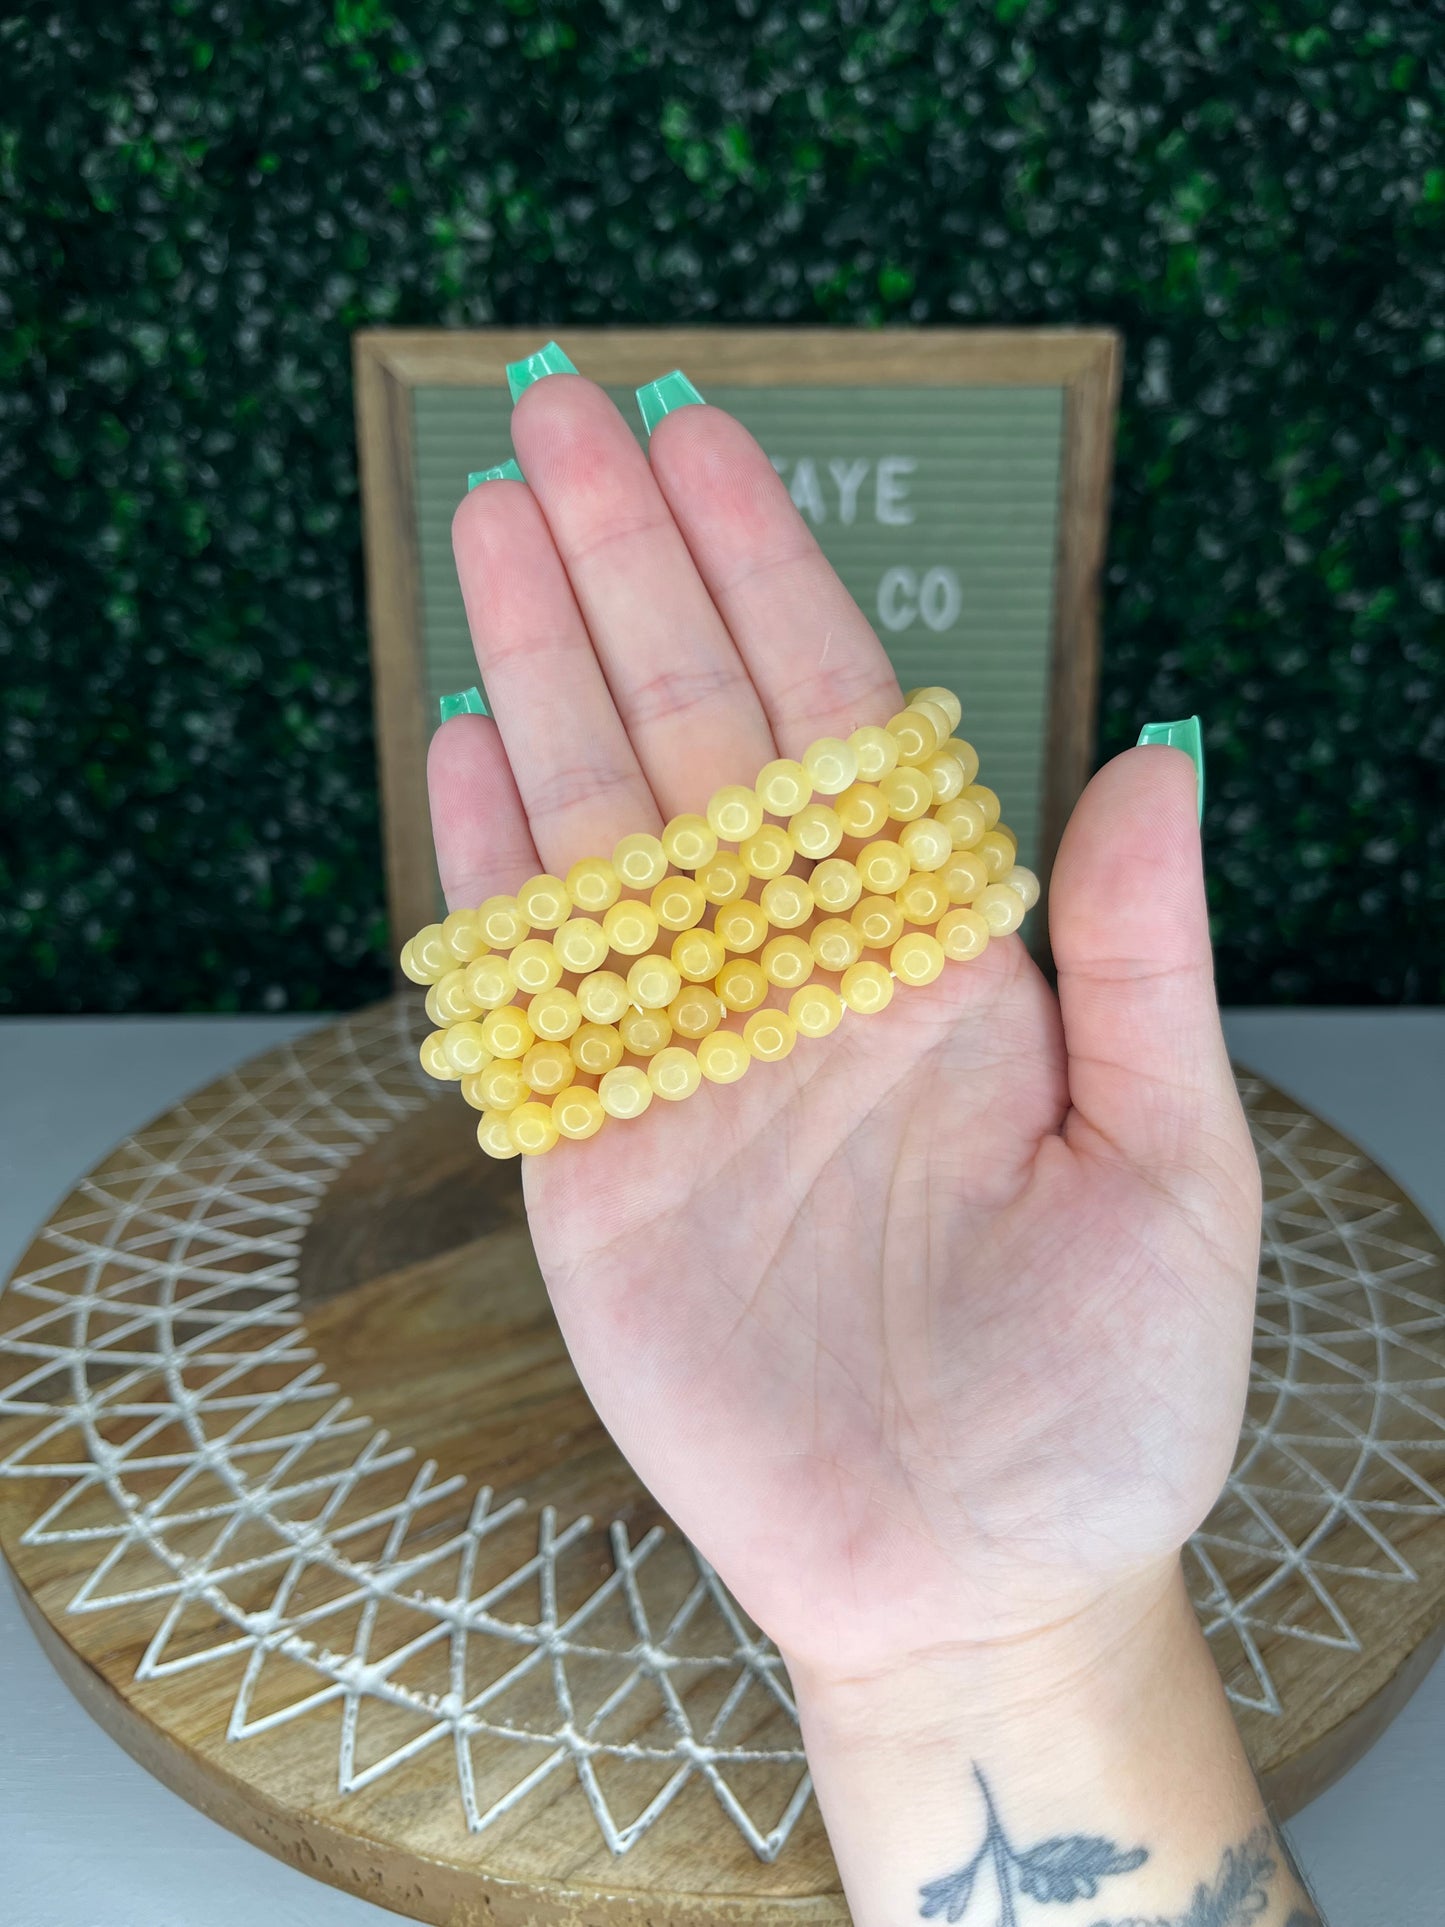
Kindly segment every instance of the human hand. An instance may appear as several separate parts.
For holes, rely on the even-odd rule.
[[[1230,1464],[1244,1395],[1258,1236],[1258,1175],[1215,1014],[1191,764],[1176,750],[1138,749],[1103,769],[1079,804],[1055,865],[1049,919],[1060,987],[1057,999],[1016,936],[773,1064],[523,1165],[535,1250],[575,1364],[601,1416],[642,1479],[791,1661],[810,1671],[862,1676],[941,1649],[1023,1639],[1156,1584],[1213,1501]],[[473,637],[496,719],[457,717],[434,737],[429,777],[439,866],[451,906],[472,905],[662,822],[815,738],[887,719],[902,703],[889,661],[750,435],[716,407],[687,407],[659,424],[647,459],[607,396],[580,375],[553,375],[523,393],[512,427],[526,481],[479,486],[457,511],[454,546]]]

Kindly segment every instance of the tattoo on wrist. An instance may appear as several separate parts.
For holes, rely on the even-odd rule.
[[[1122,1848],[1100,1835],[1054,1836],[1020,1851],[1003,1827],[988,1781],[976,1764],[973,1772],[985,1806],[985,1837],[970,1861],[952,1873],[921,1885],[919,1914],[925,1919],[990,1927],[1020,1927],[1034,1912],[1020,1913],[1026,1903],[1067,1903],[1096,1897],[1101,1882],[1134,1872],[1149,1859],[1143,1846]],[[1238,1845],[1226,1848],[1214,1880],[1200,1883],[1181,1913],[1167,1917],[1115,1916],[1092,1923],[1092,1927],[1249,1927],[1269,1909],[1271,1883],[1287,1853],[1271,1826],[1261,1825]],[[1284,1927],[1324,1927],[1317,1914],[1306,1906],[1294,1908]]]

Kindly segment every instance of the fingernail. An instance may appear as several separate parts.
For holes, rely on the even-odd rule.
[[[475,686],[464,690],[441,696],[439,706],[441,722],[445,722],[453,716],[470,713],[489,717],[491,713],[481,689]]]
[[[468,473],[468,490],[474,489],[482,483],[499,479],[526,480],[515,458],[510,458],[505,462],[498,466],[481,471],[476,471]]]
[[[1138,738],[1138,746],[1169,746],[1184,750],[1191,758],[1196,768],[1198,814],[1202,822],[1205,792],[1205,767],[1200,718],[1196,715],[1177,721],[1145,724]]]
[[[551,341],[530,355],[507,365],[506,371],[511,397],[514,404],[528,387],[545,376],[561,372],[578,372],[574,364],[555,341]]]
[[[704,398],[685,374],[679,368],[635,390],[637,401],[649,438],[662,418],[683,407],[703,403]]]

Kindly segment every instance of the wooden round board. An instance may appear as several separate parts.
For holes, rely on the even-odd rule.
[[[430,1922],[846,1920],[778,1657],[640,1488],[599,1425],[573,1375],[533,1262],[515,1168],[482,1159],[461,1102],[419,1072],[420,999],[405,998],[332,1025],[226,1076],[118,1148],[53,1212],[0,1301],[0,1539],[45,1650],[100,1723],[182,1795],[304,1870]],[[1440,1646],[1445,1582],[1445,1253],[1414,1205],[1350,1143],[1256,1079],[1240,1075],[1265,1174],[1265,1232],[1249,1411],[1231,1484],[1187,1555],[1193,1593],[1255,1763],[1281,1810],[1295,1810],[1360,1754],[1407,1697]]]

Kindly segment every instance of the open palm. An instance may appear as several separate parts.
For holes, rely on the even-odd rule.
[[[1014,936],[790,1056],[524,1165],[533,1242],[571,1353],[597,1409],[640,1476],[786,1653],[865,1670],[906,1647],[1017,1637],[1081,1609],[1118,1579],[1167,1563],[1210,1505],[1229,1466],[1244,1391],[1258,1234],[1258,1176],[1215,1014],[1190,762],[1176,751],[1140,749],[1096,776],[1073,818],[1055,867],[1050,910],[1057,998]],[[607,396],[579,375],[554,375],[523,393],[512,428],[527,482],[493,481],[470,494],[455,518],[455,548],[474,641],[497,721],[461,716],[436,734],[430,768],[436,848],[450,905],[469,905],[649,829],[816,738],[886,719],[902,701],[888,659],[751,436],[721,409],[689,406],[661,422],[646,458]]]

